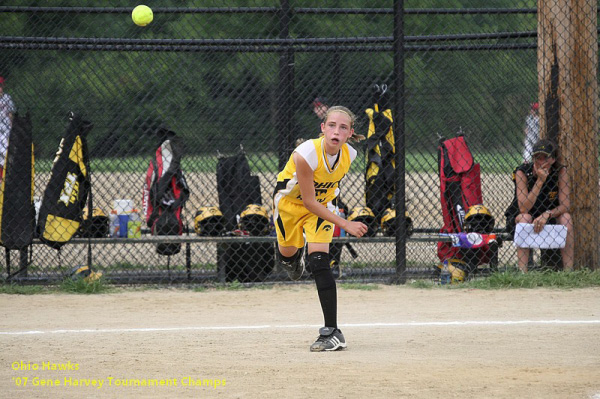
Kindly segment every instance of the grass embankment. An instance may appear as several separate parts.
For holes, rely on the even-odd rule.
[[[441,286],[436,282],[429,280],[413,280],[407,284],[419,288],[432,288],[438,286],[441,288],[454,289],[518,289],[547,288],[566,289],[600,287],[600,271],[594,271],[586,270],[567,272],[541,271],[533,271],[525,274],[515,270],[513,271],[507,271],[497,272],[485,277],[477,277],[471,280],[460,283]]]
[[[568,289],[600,287],[600,271],[581,270],[570,272],[530,272],[526,274],[516,271],[509,271],[497,272],[487,277],[477,278],[461,283],[441,286],[433,280],[414,280],[407,282],[406,286],[414,288],[461,289],[530,289],[539,288]],[[42,286],[38,285],[22,285],[6,283],[0,285],[0,294],[29,295],[54,293],[83,294],[93,294],[132,290],[139,290],[141,287],[124,287],[111,285],[102,277],[93,281],[87,281],[83,279],[66,279],[59,285]],[[209,285],[211,286],[183,286],[198,292],[207,291],[211,289],[224,290],[263,289],[271,289],[274,285],[246,285],[236,281],[231,283]],[[366,284],[354,282],[340,282],[340,289],[365,290],[375,290],[379,289],[379,284]],[[142,286],[142,289],[164,289],[172,286],[166,285]]]

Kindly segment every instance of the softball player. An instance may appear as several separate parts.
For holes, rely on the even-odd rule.
[[[346,344],[343,334],[337,327],[337,294],[334,276],[330,268],[329,245],[331,243],[335,224],[358,238],[367,232],[366,224],[345,220],[332,212],[335,208],[333,202],[339,194],[339,183],[348,171],[357,154],[356,150],[347,144],[348,139],[359,140],[365,136],[355,135],[353,128],[355,117],[350,110],[342,106],[330,107],[321,126],[321,137],[306,141],[296,148],[282,171],[278,174],[273,206],[278,242],[278,258],[281,265],[288,273],[291,279],[298,280],[304,272],[304,233],[308,246],[308,269],[314,277],[324,317],[324,326],[319,331],[319,337],[310,347],[311,351],[333,351],[345,348]]]

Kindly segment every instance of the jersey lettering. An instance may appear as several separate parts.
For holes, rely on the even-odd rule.
[[[322,182],[320,183],[314,182],[314,185],[316,189],[325,189],[336,188],[338,185],[339,181],[335,181],[337,182]]]
[[[326,194],[328,190],[327,189],[317,188],[315,190],[315,194],[318,198],[318,196]]]

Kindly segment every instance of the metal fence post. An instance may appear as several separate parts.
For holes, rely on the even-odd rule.
[[[288,45],[285,51],[280,57],[279,64],[279,77],[276,108],[277,112],[278,147],[279,170],[283,169],[288,158],[292,145],[292,131],[294,110],[293,109],[294,71],[294,53],[292,47]],[[288,39],[291,17],[291,8],[288,0],[281,0],[281,9],[280,30],[279,37],[283,39]]]
[[[394,80],[393,123],[393,127],[395,138],[395,160],[396,164],[395,179],[395,201],[397,220],[403,220],[405,213],[405,152],[404,119],[404,35],[404,2],[401,0],[394,0],[394,64],[395,76]],[[400,283],[405,283],[406,279],[406,228],[405,223],[396,223],[396,271],[395,282]]]

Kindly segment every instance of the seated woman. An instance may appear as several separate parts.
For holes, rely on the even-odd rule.
[[[527,162],[517,167],[514,174],[515,190],[515,198],[513,202],[518,206],[518,214],[515,219],[515,223],[526,223],[533,224],[535,233],[539,233],[546,224],[559,224],[567,227],[566,245],[561,251],[564,270],[573,270],[574,245],[572,219],[569,213],[570,203],[570,187],[566,167],[556,162],[556,145],[548,140],[540,140],[534,145],[532,155],[532,163]],[[524,272],[528,270],[529,248],[517,248],[518,267]]]

